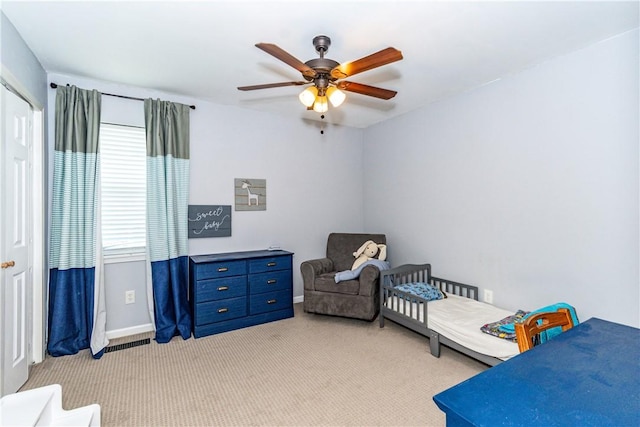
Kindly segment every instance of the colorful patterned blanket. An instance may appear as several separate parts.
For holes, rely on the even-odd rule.
[[[516,336],[515,331],[511,332],[506,332],[501,329],[501,326],[509,324],[513,324],[515,322],[521,322],[522,320],[529,312],[521,310],[518,310],[515,314],[506,317],[498,321],[490,323],[484,325],[480,328],[482,332],[486,333],[493,336],[511,341],[516,342]]]

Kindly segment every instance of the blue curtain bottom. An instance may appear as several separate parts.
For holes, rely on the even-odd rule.
[[[95,285],[95,267],[63,270],[50,269],[48,338],[47,351],[53,356],[59,356],[75,354],[81,350],[90,347],[90,339],[93,326],[94,291]]]
[[[191,335],[191,314],[188,302],[188,288],[189,284],[188,257],[184,256],[172,259],[152,262],[151,264],[156,330],[156,341],[160,343],[167,343],[175,336],[179,335],[184,339],[188,339]]]

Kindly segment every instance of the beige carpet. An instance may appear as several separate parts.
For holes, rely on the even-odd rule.
[[[314,425],[349,426],[444,426],[445,417],[432,400],[433,395],[484,370],[486,366],[445,347],[440,358],[431,357],[428,348],[428,339],[388,321],[381,330],[377,321],[369,322],[303,313],[301,304],[296,304],[293,318],[203,338],[184,340],[176,338],[167,344],[150,344],[107,353],[99,360],[93,360],[86,349],[77,355],[55,358],[47,357],[43,363],[33,366],[29,380],[22,390],[55,383],[62,384],[64,409],[69,409],[93,403],[101,404],[102,426],[310,426]]]

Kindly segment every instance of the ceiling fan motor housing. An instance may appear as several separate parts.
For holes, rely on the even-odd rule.
[[[339,63],[333,60],[325,58],[316,58],[305,62],[306,65],[313,69],[317,72],[317,76],[314,78],[305,76],[306,79],[310,81],[314,80],[318,80],[323,77],[327,82],[337,80],[330,75],[331,70],[339,65]]]

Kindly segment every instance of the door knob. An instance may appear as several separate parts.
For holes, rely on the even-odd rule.
[[[4,262],[1,264],[1,268],[4,269],[15,266],[15,261],[11,260],[13,261]]]

